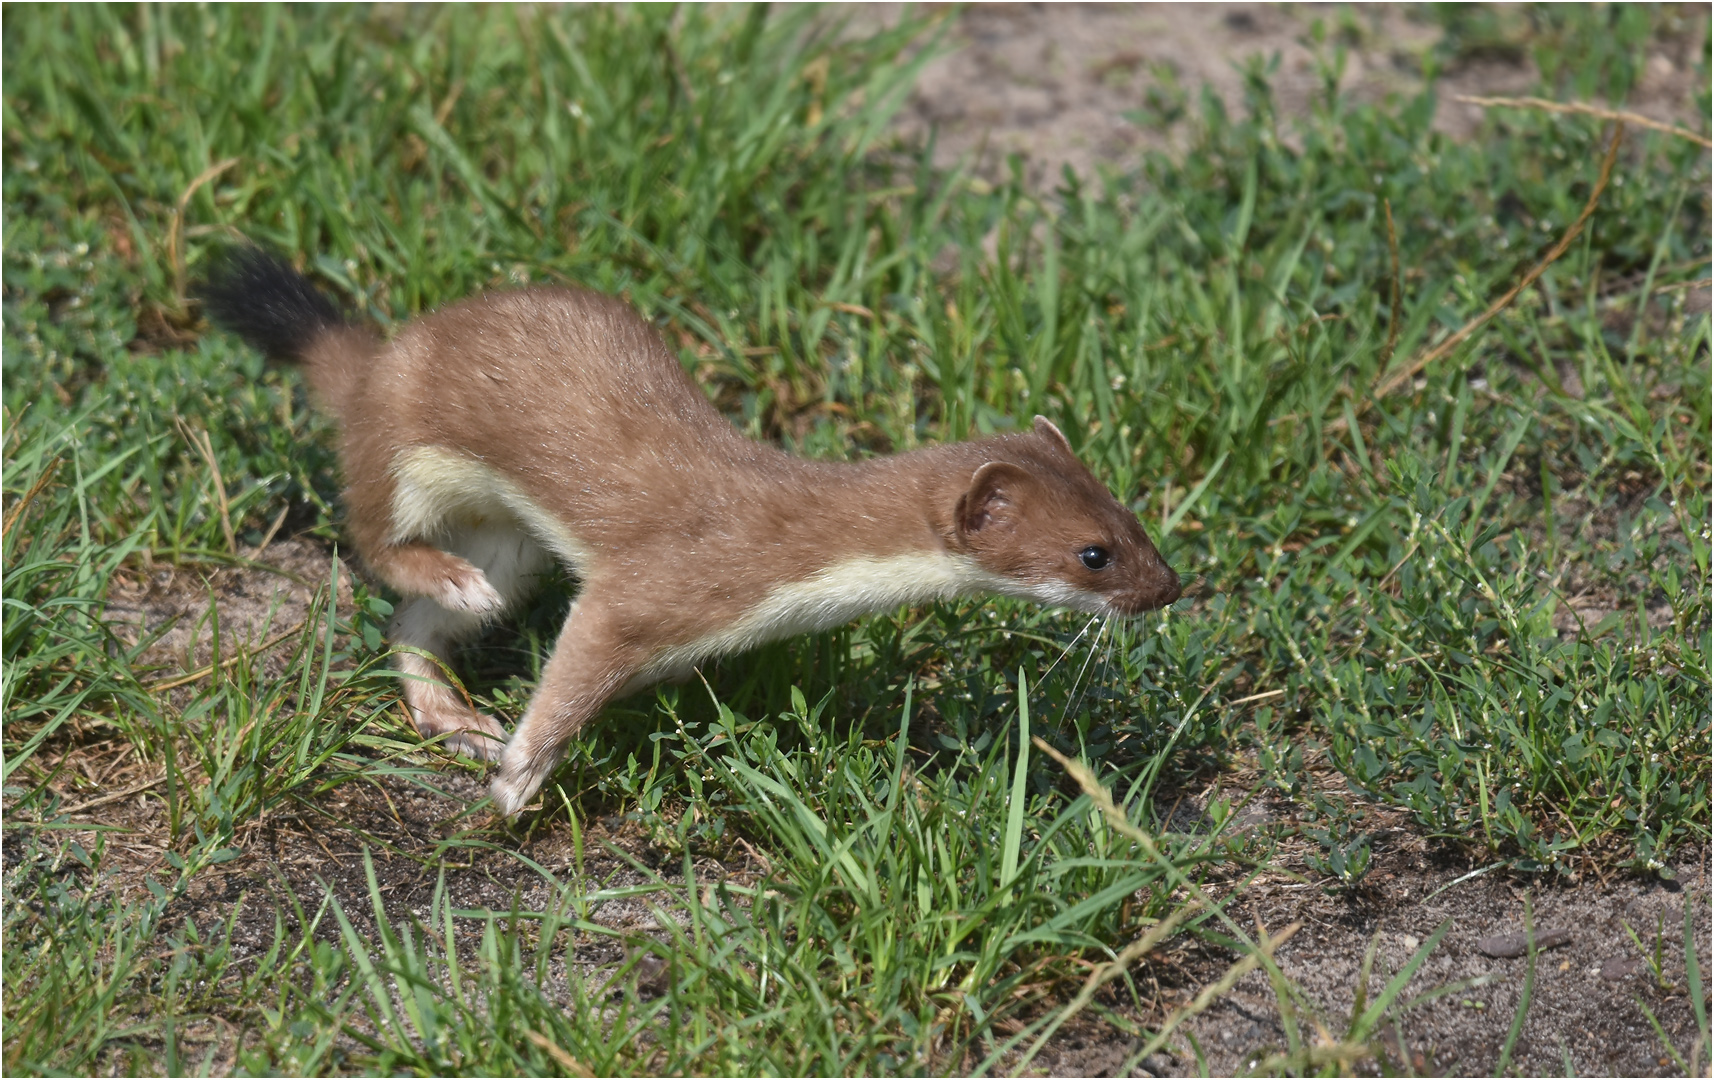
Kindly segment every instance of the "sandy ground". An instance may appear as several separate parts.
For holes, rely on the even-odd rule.
[[[944,166],[974,158],[979,175],[1003,174],[1010,153],[1024,156],[1028,180],[1045,190],[1057,184],[1065,167],[1095,179],[1103,168],[1125,169],[1147,150],[1183,150],[1202,86],[1212,89],[1235,115],[1242,107],[1245,65],[1279,61],[1271,77],[1276,107],[1288,124],[1325,95],[1328,81],[1322,61],[1331,60],[1335,40],[1347,49],[1337,91],[1360,103],[1410,97],[1422,90],[1421,62],[1442,36],[1417,8],[1395,4],[974,4],[951,16],[943,30],[942,53],[928,63],[897,125],[902,135],[919,141],[935,135],[935,161]],[[1478,130],[1484,109],[1454,100],[1460,95],[1504,96],[1530,94],[1539,74],[1527,56],[1463,60],[1442,74],[1435,127],[1460,138]],[[1699,126],[1690,105],[1700,40],[1690,34],[1653,54],[1626,107],[1656,119]],[[854,27],[897,18],[899,5],[850,5]],[[1189,97],[1186,115],[1168,124],[1148,103],[1171,100],[1175,88]],[[1314,46],[1310,32],[1318,19],[1325,28],[1326,45]]]

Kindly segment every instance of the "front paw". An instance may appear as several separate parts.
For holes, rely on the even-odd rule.
[[[490,794],[497,812],[503,817],[509,817],[517,813],[539,791],[539,784],[528,784],[502,774],[496,776],[490,786]]]
[[[501,757],[501,765],[490,785],[490,794],[497,811],[502,817],[509,817],[517,813],[537,795],[547,775],[547,770],[536,768],[509,754]]]

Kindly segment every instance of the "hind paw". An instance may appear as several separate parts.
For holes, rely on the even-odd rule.
[[[470,709],[442,706],[431,709],[413,710],[413,720],[418,733],[426,740],[444,736],[438,745],[447,752],[462,754],[480,760],[492,762],[499,761],[507,741],[507,733],[496,719]]]
[[[435,600],[449,610],[484,615],[497,613],[504,605],[504,599],[480,569],[461,560],[448,559],[461,565],[449,566]]]

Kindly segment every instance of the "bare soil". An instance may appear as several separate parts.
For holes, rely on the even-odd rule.
[[[270,544],[264,549],[245,548],[230,564],[153,565],[139,572],[121,572],[108,585],[107,621],[121,639],[132,646],[147,641],[140,663],[162,682],[174,681],[232,657],[240,650],[263,651],[263,672],[271,677],[279,676],[289,652],[276,647],[297,635],[311,618],[326,614],[315,606],[319,592],[324,599],[337,565],[337,609],[348,618],[352,597],[350,568],[322,546],[310,539],[292,538]],[[216,630],[222,647],[216,661]]]
[[[1135,166],[1144,150],[1183,151],[1203,86],[1213,91],[1235,116],[1243,109],[1246,64],[1278,62],[1269,79],[1288,140],[1292,121],[1309,113],[1330,82],[1318,59],[1331,59],[1335,43],[1346,48],[1346,65],[1336,78],[1338,93],[1355,102],[1372,103],[1412,96],[1423,89],[1422,61],[1442,36],[1418,4],[1083,4],[999,3],[962,7],[944,27],[943,54],[929,61],[896,126],[902,136],[923,142],[933,134],[935,162],[943,167],[971,159],[979,176],[1004,174],[1009,154],[1021,155],[1027,181],[1043,193],[1058,185],[1065,167],[1092,181],[1103,170]],[[1478,55],[1457,61],[1440,76],[1434,127],[1461,139],[1479,131],[1484,109],[1457,97],[1528,95],[1540,76],[1524,48],[1511,55]],[[1625,107],[1657,120],[1701,127],[1692,99],[1703,21],[1686,19],[1693,32],[1657,48]],[[895,19],[901,4],[855,5],[854,25]],[[1189,107],[1176,120],[1148,103],[1168,101],[1182,91]],[[1316,20],[1324,25],[1327,44],[1317,47],[1310,36]]]
[[[1499,944],[1519,945],[1528,926],[1540,942],[1569,934],[1569,941],[1537,952],[1528,1007],[1510,1057],[1519,1075],[1576,1075],[1681,1075],[1641,1009],[1646,1004],[1680,1053],[1688,1057],[1700,1034],[1689,1002],[1682,946],[1684,905],[1691,904],[1699,970],[1709,970],[1709,899],[1708,850],[1679,852],[1676,881],[1590,871],[1575,879],[1527,879],[1483,867],[1420,838],[1400,815],[1380,813],[1375,838],[1375,867],[1356,889],[1336,889],[1304,863],[1302,841],[1287,835],[1265,873],[1236,890],[1232,917],[1247,930],[1302,925],[1276,955],[1282,970],[1308,1001],[1295,1016],[1308,1044],[1342,1036],[1354,1017],[1365,955],[1375,949],[1365,1000],[1372,1001],[1426,939],[1445,923],[1446,934],[1397,1000],[1431,999],[1393,1013],[1401,1019],[1381,1034],[1387,1060],[1359,1063],[1358,1070],[1429,1075],[1492,1075],[1518,1012],[1531,960],[1526,956],[1491,955]],[[1264,973],[1249,974],[1206,1012],[1187,1021],[1173,1052],[1150,1055],[1130,1075],[1237,1075],[1288,1046],[1277,998]],[[1187,1002],[1228,968],[1236,956],[1196,943],[1138,978],[1157,992],[1155,1012],[1118,1009],[1146,1025]],[[1112,1076],[1141,1044],[1110,1025],[1093,1024],[1061,1038],[1040,1061],[1054,1076]],[[1277,822],[1291,822],[1291,806],[1273,806]]]

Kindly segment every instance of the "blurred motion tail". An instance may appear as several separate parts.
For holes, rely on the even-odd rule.
[[[320,400],[336,409],[349,396],[357,371],[374,353],[381,341],[373,331],[350,324],[329,299],[282,259],[256,248],[244,248],[230,254],[198,292],[205,311],[213,325],[237,335],[272,361],[303,365],[311,389]]]

